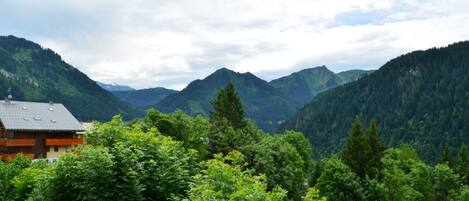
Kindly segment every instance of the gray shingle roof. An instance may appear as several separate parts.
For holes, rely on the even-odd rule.
[[[61,104],[53,103],[55,104],[33,102],[13,101],[8,102],[0,101],[0,121],[7,130],[22,130],[27,131],[31,130],[48,131],[83,131],[84,129],[78,120]]]

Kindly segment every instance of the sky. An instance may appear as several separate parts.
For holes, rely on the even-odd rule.
[[[97,81],[127,85],[135,88],[162,87],[181,89],[194,79],[202,79],[217,69],[224,67],[240,72],[250,72],[268,81],[302,69],[323,65],[336,72],[352,69],[377,69],[392,58],[411,51],[444,46],[458,41],[469,40],[469,1],[465,0],[253,0],[115,0],[40,0],[0,0],[0,35],[13,35],[33,41],[60,54],[63,59]]]

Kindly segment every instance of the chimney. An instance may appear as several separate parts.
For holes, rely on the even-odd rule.
[[[11,94],[11,88],[8,89],[8,94],[6,98],[5,99],[5,103],[10,103],[11,99],[12,101],[13,96]]]

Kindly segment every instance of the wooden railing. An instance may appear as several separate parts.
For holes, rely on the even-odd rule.
[[[0,153],[0,158],[3,160],[8,161],[14,159],[17,155],[17,153]],[[34,159],[34,154],[26,153],[19,153],[22,155],[28,158],[33,159]]]
[[[51,146],[68,145],[79,145],[83,144],[83,139],[81,138],[73,138],[69,139],[46,139],[45,145],[47,146]]]
[[[0,146],[8,147],[25,146],[34,146],[36,142],[36,140],[34,139],[0,139]]]

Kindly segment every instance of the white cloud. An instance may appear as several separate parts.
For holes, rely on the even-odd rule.
[[[395,0],[294,0],[272,0],[267,2],[258,0],[201,0],[117,1],[113,0],[99,1],[4,1],[0,2],[0,35],[12,34],[35,41],[58,52],[64,59],[96,80],[130,85],[138,88],[160,86],[180,89],[192,80],[206,76],[219,67],[227,67],[240,71],[250,71],[266,79],[271,79],[301,68],[325,65],[336,71],[354,68],[376,68],[395,56],[414,50],[446,45],[453,42],[469,39],[469,15],[465,9],[469,4],[466,0],[432,0],[428,1],[414,0],[399,1]]]

